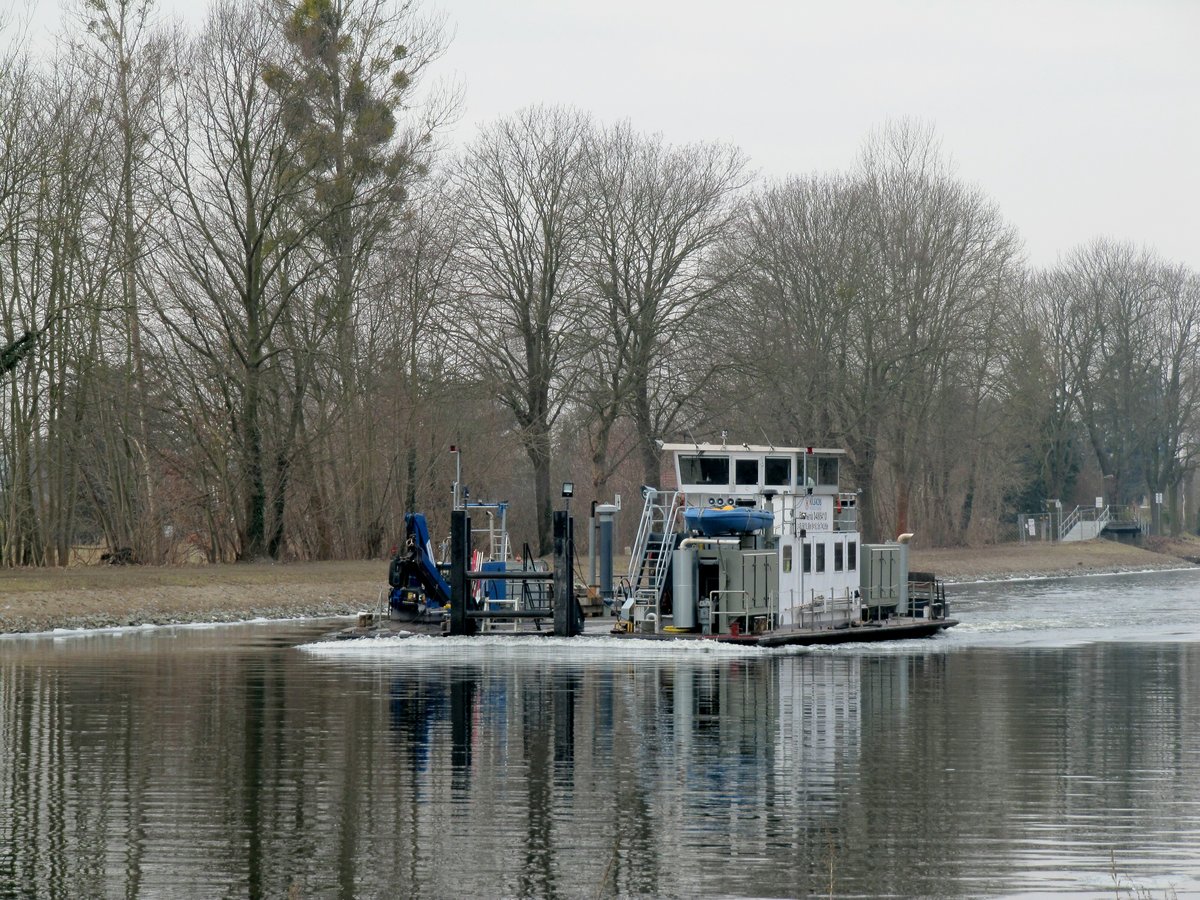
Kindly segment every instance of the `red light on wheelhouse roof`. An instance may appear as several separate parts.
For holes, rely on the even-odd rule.
[[[811,455],[814,453],[814,448],[810,446],[806,448],[806,454]]]
[[[450,448],[450,452],[457,452],[458,450],[457,446],[455,445],[451,445]]]

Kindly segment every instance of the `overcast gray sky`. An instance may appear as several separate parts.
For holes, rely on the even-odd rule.
[[[932,121],[961,177],[984,188],[1023,234],[1032,263],[1047,264],[1080,243],[1100,234],[1153,246],[1166,257],[1200,268],[1200,0],[639,0],[425,0],[426,9],[445,11],[456,34],[439,73],[460,83],[466,104],[451,141],[467,141],[480,124],[536,102],[572,104],[605,121],[625,118],[672,141],[720,140],[738,143],[764,175],[807,173],[850,166],[866,133],[890,118],[908,116]],[[58,16],[54,0],[36,0],[36,27],[52,28]],[[160,0],[163,8],[195,17],[187,0]]]

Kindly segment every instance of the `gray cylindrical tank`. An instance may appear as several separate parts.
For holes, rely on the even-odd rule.
[[[909,543],[913,536],[912,532],[899,535],[897,540],[900,546],[900,562],[899,583],[900,597],[898,605],[898,613],[903,616],[912,616],[915,612],[910,608],[909,597]]]
[[[698,553],[695,547],[680,547],[673,552],[672,566],[673,610],[673,625],[678,628],[691,629],[696,626],[696,614],[698,593]]]
[[[614,522],[618,509],[614,504],[598,504],[595,509],[598,522],[599,540],[599,587],[601,597],[606,600],[611,600],[613,596],[613,556]]]

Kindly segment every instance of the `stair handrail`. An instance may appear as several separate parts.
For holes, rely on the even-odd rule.
[[[1080,520],[1082,507],[1078,506],[1063,520],[1060,520],[1058,532],[1058,537],[1059,541],[1063,541],[1068,534],[1072,531],[1074,527]]]
[[[647,488],[638,530],[635,539],[629,561],[628,578],[631,585],[636,589],[637,577],[642,565],[646,547],[651,529],[653,510],[657,489]]]
[[[674,532],[678,514],[680,493],[676,491],[663,491],[647,487],[645,503],[629,566],[628,581],[633,592],[645,601],[657,603],[663,590],[666,570],[669,565],[669,555],[661,552]],[[654,566],[649,575],[649,584],[644,584],[646,557],[657,526],[662,536],[663,546],[654,561]],[[667,496],[665,502],[659,500],[660,496]]]
[[[670,553],[665,551],[669,548],[673,550],[673,538],[678,511],[678,492],[671,492],[671,496],[667,504],[663,509],[662,536],[662,543],[659,554],[656,558],[651,587],[654,592],[654,603],[658,602],[664,589],[666,572],[670,565]]]
[[[1101,508],[1079,505],[1066,517],[1060,523],[1058,531],[1058,539],[1063,542],[1076,526],[1085,521],[1095,523],[1097,527],[1097,535],[1102,531],[1113,517],[1113,508],[1110,504]]]

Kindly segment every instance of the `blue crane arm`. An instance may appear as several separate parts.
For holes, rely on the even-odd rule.
[[[446,606],[450,601],[450,587],[439,571],[433,555],[427,522],[424,515],[420,513],[408,513],[405,518],[406,530],[407,558],[403,567],[406,574],[417,579],[428,600],[439,606]],[[400,586],[394,583],[393,587]]]

